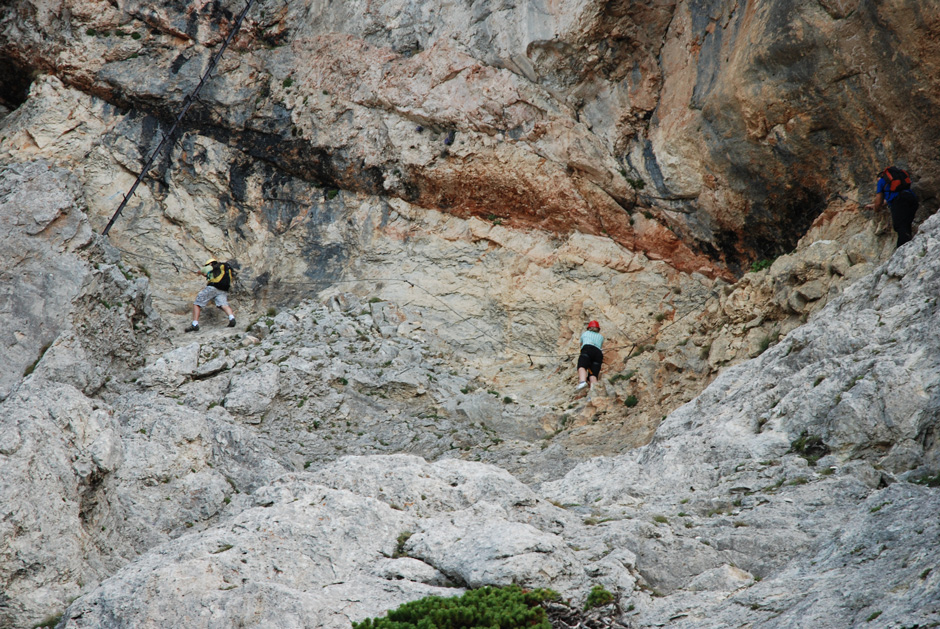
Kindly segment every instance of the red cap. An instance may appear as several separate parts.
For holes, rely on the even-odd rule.
[[[587,325],[588,328],[594,327],[598,329],[599,330],[600,329],[600,325],[599,324],[596,320],[591,320]]]

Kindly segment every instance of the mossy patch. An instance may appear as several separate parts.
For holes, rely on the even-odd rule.
[[[791,443],[791,452],[799,455],[806,459],[810,466],[814,466],[819,459],[830,453],[830,448],[826,445],[821,437],[809,434],[804,430],[798,438]]]

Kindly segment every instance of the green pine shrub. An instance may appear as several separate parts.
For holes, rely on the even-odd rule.
[[[468,591],[463,596],[448,598],[432,596],[404,604],[395,610],[389,611],[386,617],[370,619],[352,623],[353,629],[455,629],[479,627],[505,629],[552,629],[544,608],[540,606],[540,602],[560,598],[557,593],[548,589],[524,590],[516,584],[503,588],[489,586]]]
[[[614,598],[613,594],[600,585],[594,585],[587,598],[584,607],[585,610],[606,605],[613,602]]]

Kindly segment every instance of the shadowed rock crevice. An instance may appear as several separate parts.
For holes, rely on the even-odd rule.
[[[16,109],[27,100],[29,89],[33,79],[33,70],[20,64],[16,59],[5,55],[0,52],[0,107],[11,111]],[[0,118],[2,118],[3,110],[0,108]]]

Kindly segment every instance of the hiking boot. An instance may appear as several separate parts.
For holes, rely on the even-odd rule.
[[[584,389],[584,388],[588,386],[588,382],[580,382],[576,387],[576,391],[580,391]]]
[[[235,318],[230,318],[227,327],[232,328],[236,326],[236,322]]]
[[[183,331],[187,333],[199,331],[199,327],[198,323],[194,323],[190,325]]]

